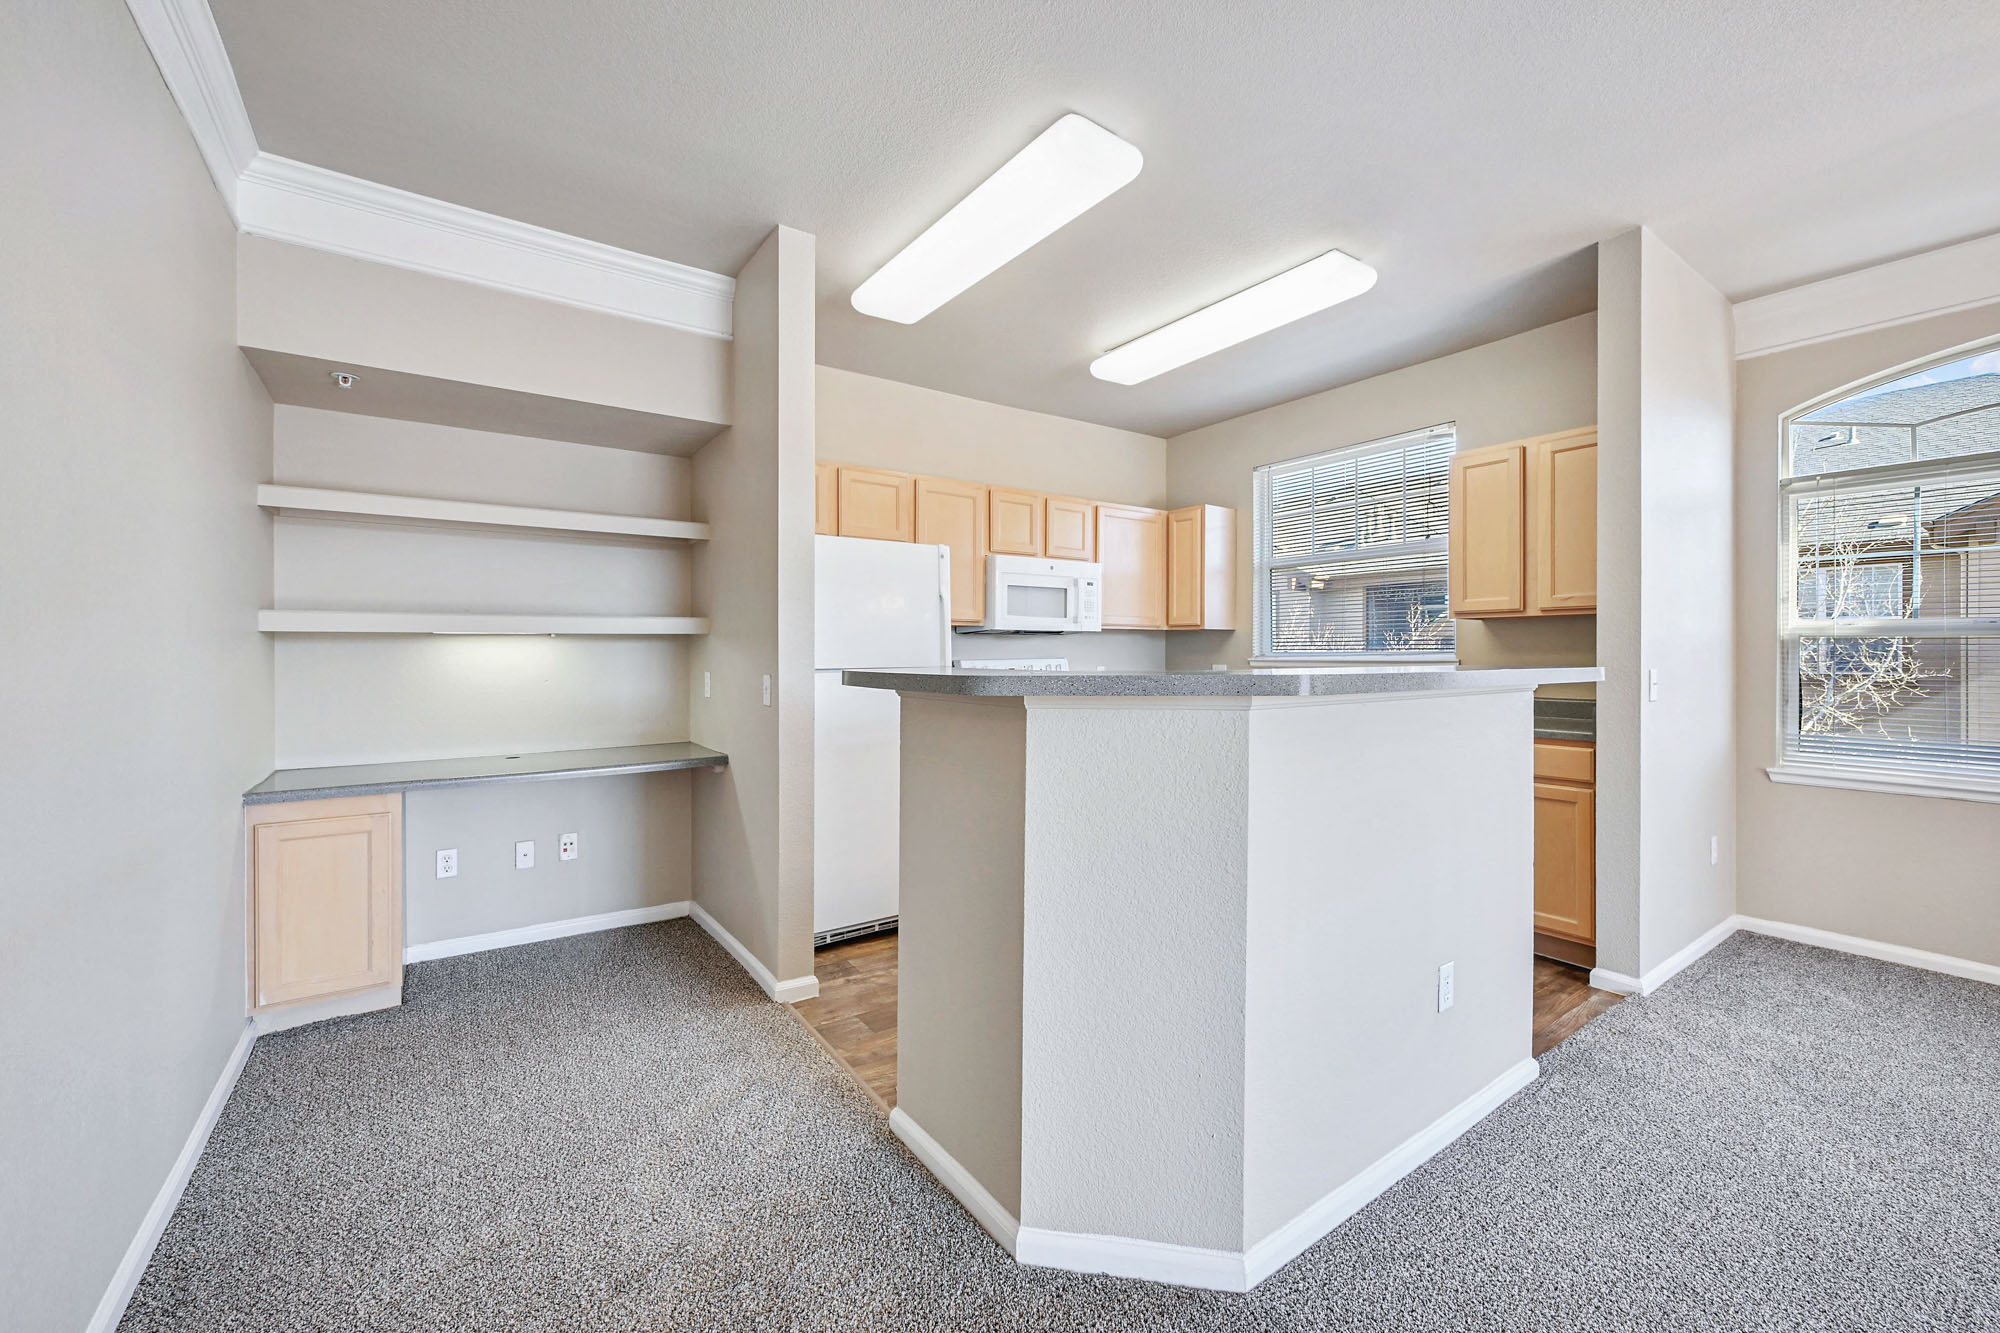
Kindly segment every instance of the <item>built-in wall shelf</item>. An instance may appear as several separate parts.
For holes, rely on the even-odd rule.
[[[711,622],[705,617],[512,614],[488,613],[291,610],[260,610],[257,628],[265,633],[393,635],[444,634],[523,635],[586,635],[644,637],[699,635],[708,634]]]
[[[519,753],[480,757],[277,770],[244,794],[245,804],[256,804],[411,791],[426,788],[726,767],[726,754],[687,741],[619,747],[537,753]]]
[[[363,517],[421,523],[437,523],[593,534],[668,541],[704,541],[710,537],[709,524],[689,521],[519,506],[267,483],[258,485],[259,506],[285,515]]]

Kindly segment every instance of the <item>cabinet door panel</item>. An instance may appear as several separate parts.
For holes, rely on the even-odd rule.
[[[1197,506],[1169,512],[1168,521],[1168,600],[1167,623],[1170,628],[1200,628],[1203,621],[1203,508]]]
[[[839,536],[911,542],[914,532],[914,479],[905,474],[842,465],[838,470],[837,509]]]
[[[1166,513],[1160,510],[1128,506],[1098,504],[1095,509],[1099,561],[1103,564],[1102,623],[1105,628],[1165,629],[1166,622]]]
[[[915,483],[915,539],[918,543],[946,545],[951,551],[951,619],[953,624],[978,624],[984,619],[986,526],[987,517],[986,488],[975,484],[920,476]]]
[[[1093,505],[1087,500],[1050,496],[1044,500],[1044,553],[1047,558],[1092,561],[1096,560],[1096,546],[1094,536]]]
[[[1597,445],[1594,431],[1536,441],[1530,467],[1533,496],[1533,532],[1535,549],[1536,611],[1554,614],[1590,612],[1596,609],[1597,559]]]
[[[988,489],[988,542],[991,553],[1041,557],[1043,553],[1043,497],[1038,494],[995,487]]]
[[[1595,890],[1594,885],[1594,794],[1591,788],[1578,785],[1537,781],[1534,785],[1534,838],[1535,842],[1534,911],[1535,929],[1567,940],[1594,945]]]
[[[834,464],[820,463],[816,465],[815,479],[816,483],[816,535],[839,535],[838,518],[838,469]]]
[[[375,811],[270,820],[252,826],[255,1002],[259,1007],[390,984],[401,975],[401,866],[399,817],[392,805]],[[310,810],[309,806],[291,806],[290,811]]]
[[[1452,613],[1456,616],[1521,614],[1527,610],[1525,530],[1525,447],[1518,444],[1464,452],[1453,458],[1450,473],[1450,524],[1449,555]]]

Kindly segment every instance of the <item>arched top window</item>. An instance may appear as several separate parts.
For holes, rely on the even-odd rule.
[[[1775,775],[1846,777],[1898,789],[2000,795],[2000,347],[1908,371],[1795,414],[1785,421],[1781,529],[1787,576],[1781,580],[1781,754]]]

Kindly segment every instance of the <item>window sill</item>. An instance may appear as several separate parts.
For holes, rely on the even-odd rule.
[[[1935,775],[1901,774],[1828,766],[1790,764],[1770,767],[1765,770],[1770,780],[1777,783],[1843,789],[1877,793],[1951,799],[1983,803],[2000,803],[2000,785],[1972,779]]]
[[[1306,656],[1252,657],[1249,664],[1254,668],[1314,667],[1327,666],[1364,666],[1406,664],[1457,664],[1456,653],[1385,653],[1311,657]]]

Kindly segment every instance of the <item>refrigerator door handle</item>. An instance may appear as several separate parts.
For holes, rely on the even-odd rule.
[[[951,639],[952,632],[950,548],[940,544],[937,548],[939,560],[939,586],[941,639],[939,649],[939,660],[942,667],[949,668],[952,664]]]

